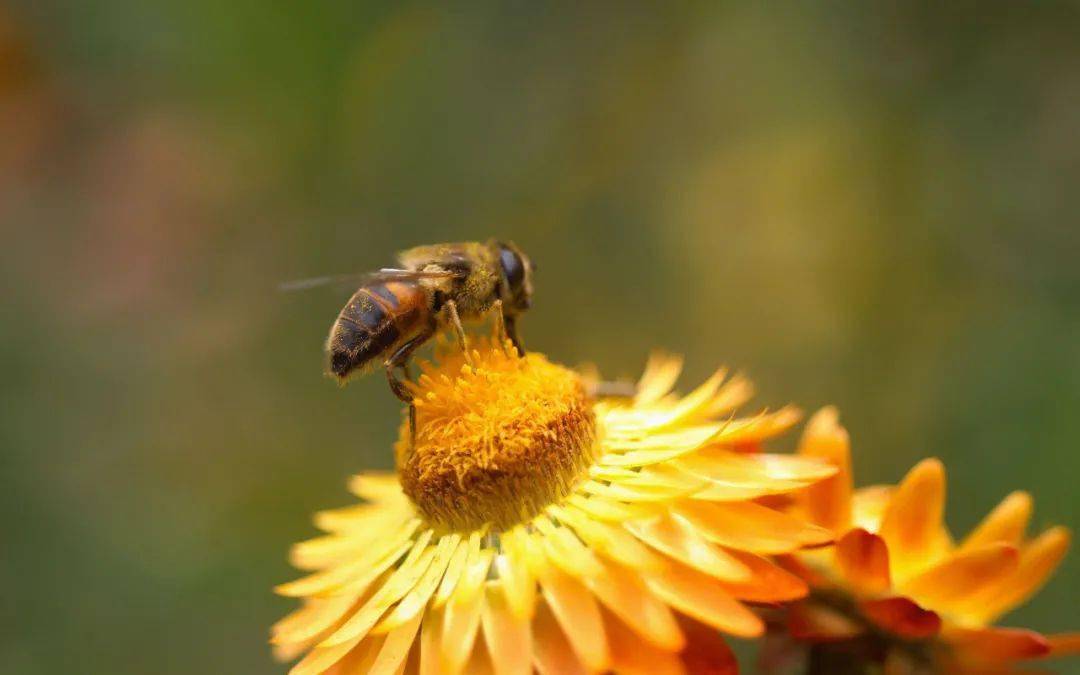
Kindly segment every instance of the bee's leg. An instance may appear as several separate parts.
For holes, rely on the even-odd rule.
[[[395,375],[395,369],[400,367],[406,379],[411,379],[409,359],[413,351],[428,340],[435,332],[436,326],[434,321],[420,333],[399,347],[385,363],[386,374],[391,389],[398,398],[409,405],[410,440],[410,447],[414,445],[416,430],[416,412],[412,394],[404,382]]]
[[[504,329],[514,347],[517,351],[519,357],[524,358],[526,353],[516,325],[516,316],[509,315],[504,312],[502,316]]]
[[[506,345],[508,338],[505,319],[505,315],[503,311],[503,304],[501,300],[495,300],[492,306],[492,310],[495,314],[495,339],[505,355],[510,356],[509,351]]]
[[[452,326],[467,364],[472,364],[472,359],[468,349],[467,337],[465,333],[464,328],[457,310],[456,303],[452,300],[447,300],[445,305],[450,317]]]

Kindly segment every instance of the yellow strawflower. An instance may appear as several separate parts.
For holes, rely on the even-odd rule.
[[[718,373],[683,398],[670,393],[682,368],[678,358],[659,356],[650,359],[633,399],[593,399],[587,379],[534,353],[521,360],[502,346],[482,339],[467,362],[462,352],[441,354],[437,363],[425,363],[414,390],[418,424],[412,440],[406,423],[396,448],[397,474],[355,476],[349,487],[363,503],[317,514],[314,522],[328,534],[294,546],[291,563],[311,574],[277,588],[278,593],[303,600],[302,607],[273,626],[272,641],[282,659],[301,657],[291,675],[371,673],[539,673],[551,675],[613,671],[623,673],[735,672],[734,659],[715,631],[748,638],[763,634],[763,621],[743,603],[777,603],[805,596],[806,583],[765,558],[832,541],[832,532],[754,501],[803,489],[837,472],[830,462],[815,458],[747,451],[794,425],[800,413],[791,407],[740,419],[731,413],[752,394],[747,380]]]

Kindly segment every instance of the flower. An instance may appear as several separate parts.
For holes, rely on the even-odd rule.
[[[887,673],[945,672],[1007,672],[1012,662],[1076,650],[1076,635],[1044,636],[1029,630],[991,626],[996,619],[1034,594],[1059,564],[1069,545],[1070,531],[1054,526],[1031,540],[1024,536],[1032,511],[1032,499],[1025,491],[1009,494],[965,539],[955,544],[943,521],[946,470],[937,458],[919,462],[896,487],[877,486],[853,490],[849,441],[834,409],[826,408],[809,420],[799,449],[801,456],[825,459],[838,467],[838,474],[797,494],[794,510],[810,521],[835,532],[836,545],[797,554],[789,568],[797,571],[812,585],[811,597],[791,607],[786,628],[794,637],[819,643],[818,657],[826,659],[847,653],[854,658],[877,660],[885,664]]]
[[[790,493],[833,475],[837,469],[821,459],[745,451],[793,426],[800,414],[790,406],[743,419],[730,414],[752,394],[748,381],[719,372],[684,398],[671,395],[682,361],[665,355],[651,358],[632,398],[592,399],[589,380],[532,352],[523,359],[495,341],[481,340],[467,358],[460,351],[440,354],[437,363],[421,363],[423,373],[414,386],[416,415],[415,438],[405,423],[396,449],[397,475],[357,475],[349,487],[364,503],[317,514],[315,523],[329,534],[294,546],[291,563],[313,574],[276,588],[283,595],[304,599],[302,607],[273,626],[272,641],[283,659],[304,655],[291,674],[398,672],[408,663],[420,673],[478,672],[567,674],[613,670],[626,673],[735,672],[733,656],[713,629],[750,638],[764,633],[763,621],[743,603],[776,603],[805,596],[806,583],[764,557],[831,542],[832,532],[752,501],[759,497]]]

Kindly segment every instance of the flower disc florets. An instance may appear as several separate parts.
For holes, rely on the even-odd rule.
[[[416,412],[415,438],[410,440],[410,427],[405,424],[395,452],[403,490],[429,521],[455,531],[465,531],[488,525],[500,530],[528,520],[568,494],[584,477],[595,458],[595,415],[579,375],[534,353],[521,359],[509,345],[505,350],[485,344],[470,352],[469,363],[461,352],[445,354],[437,364],[423,363],[423,373],[414,387]]]

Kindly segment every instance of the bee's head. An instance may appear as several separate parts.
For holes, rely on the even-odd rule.
[[[526,255],[513,243],[505,242],[495,242],[495,249],[497,254],[504,290],[502,299],[505,305],[513,312],[520,312],[528,309],[531,305],[533,265]]]

